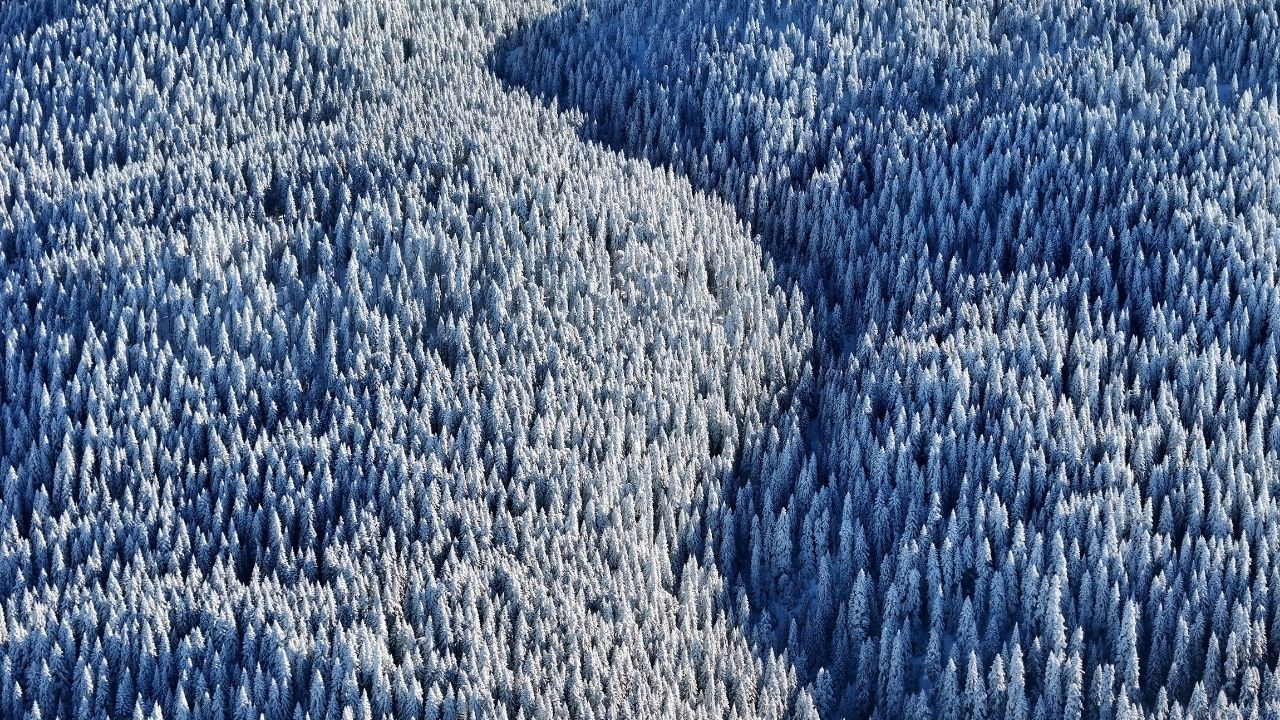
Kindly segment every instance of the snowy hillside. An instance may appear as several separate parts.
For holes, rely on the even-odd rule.
[[[944,0],[171,0],[9,0],[0,4],[0,717],[327,720],[402,718],[881,718],[1109,720],[1280,716],[1280,176],[1280,7],[1273,2]]]

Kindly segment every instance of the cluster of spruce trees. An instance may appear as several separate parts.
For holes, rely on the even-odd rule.
[[[551,9],[478,3],[193,2],[189,3],[12,2],[0,6],[0,592],[0,716],[8,718],[180,718],[338,720],[349,718],[782,717],[795,698],[795,673],[778,653],[758,653],[719,599],[728,591],[717,567],[689,554],[744,445],[790,397],[810,338],[800,302],[776,288],[746,227],[728,207],[672,176],[583,143],[565,118],[506,88],[486,68],[486,52],[522,19]]]
[[[759,645],[783,649],[821,715],[838,717],[1153,718],[1267,716],[1280,711],[1280,573],[1276,489],[1280,434],[1276,411],[1280,262],[1280,10],[1268,3],[770,2],[656,1],[574,3],[511,37],[491,62],[506,79],[582,112],[587,136],[681,174],[734,205],[773,256],[783,284],[803,294],[814,332],[814,384],[802,388],[795,422],[774,422],[784,441],[739,459],[720,514],[716,556]]]
[[[321,720],[608,717],[989,718],[1080,720],[1270,717],[1280,710],[1280,420],[1277,415],[1280,251],[1280,9],[1272,2],[689,0],[369,0],[14,0],[0,5],[0,717]]]

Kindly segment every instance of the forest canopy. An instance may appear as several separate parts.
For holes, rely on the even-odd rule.
[[[1280,428],[1276,409],[1280,331],[1280,7],[1273,2],[948,0],[177,0],[165,3],[11,0],[0,5],[0,717],[333,720],[505,718],[878,718],[1113,720],[1280,717]]]

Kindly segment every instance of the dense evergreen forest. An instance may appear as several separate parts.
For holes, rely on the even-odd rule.
[[[1280,251],[1280,5],[1268,0],[55,0],[0,0],[0,717],[279,720],[693,718],[1116,720],[1280,717]]]

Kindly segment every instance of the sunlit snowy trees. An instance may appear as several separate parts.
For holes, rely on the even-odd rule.
[[[784,716],[794,700],[794,673],[779,655],[757,654],[720,599],[728,591],[713,556],[694,555],[738,451],[788,399],[809,340],[798,306],[763,273],[759,249],[732,212],[672,177],[583,144],[565,120],[504,88],[485,68],[485,51],[520,18],[501,6],[250,2],[181,4],[17,3],[2,8],[5,71],[0,82],[0,311],[3,315],[0,548],[0,715],[7,717],[387,718],[392,717]]]
[[[1270,717],[1280,712],[1280,522],[1277,512],[1280,156],[1280,10],[1268,3],[597,0],[521,3],[492,0],[188,0],[166,3],[11,0],[0,15],[0,717],[340,720],[345,718],[788,717],[1060,719]]]
[[[1277,216],[1279,17],[1270,5],[764,2],[574,2],[505,41],[492,66],[509,81],[583,112],[586,136],[680,173],[734,205],[773,256],[783,285],[801,292],[814,331],[812,387],[797,390],[804,407],[774,422],[782,437],[738,462],[727,503],[737,552],[722,572],[745,589],[759,644],[782,649],[827,716],[982,717],[1176,717],[1279,712],[1275,545],[1276,389]]]

